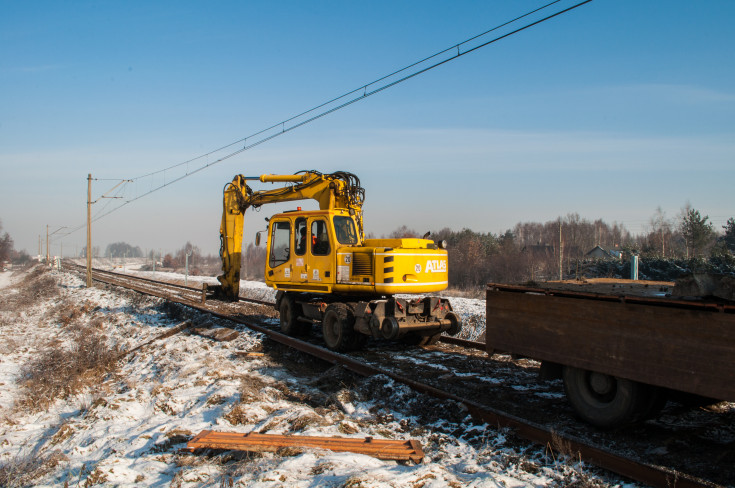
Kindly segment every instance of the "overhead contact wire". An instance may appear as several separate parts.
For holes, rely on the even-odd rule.
[[[279,127],[344,98],[355,93],[365,90],[369,87],[447,52],[457,49],[463,45],[540,11],[560,2],[561,0],[555,0],[549,3],[481,33],[443,50],[422,59],[384,76],[325,102],[250,135],[204,154],[168,167],[163,169],[142,175],[132,179],[138,179],[158,174],[184,165],[211,155],[240,143],[246,142],[249,139]]]
[[[413,63],[351,91],[316,106],[248,136],[209,152],[172,166],[130,179],[133,181],[159,174],[209,156],[240,143],[244,143],[243,147],[173,179],[159,186],[128,200],[114,208],[93,218],[94,222],[135,201],[203,170],[305,125],[394,86],[470,53],[554,18],[591,2],[593,0],[585,0],[519,28],[464,51],[460,50],[461,46],[549,7],[562,0],[555,0],[544,5],[468,39]],[[457,49],[457,53],[449,57],[380,87],[367,91],[369,87],[443,54]],[[326,106],[359,92],[363,92],[360,96],[356,97],[286,128],[286,124]],[[248,144],[248,140],[278,128],[280,126],[282,130]],[[84,224],[74,230],[82,229]]]

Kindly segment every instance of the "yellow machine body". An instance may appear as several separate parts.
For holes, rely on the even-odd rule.
[[[217,277],[221,285],[213,290],[216,296],[230,300],[238,300],[244,215],[247,209],[265,204],[311,199],[318,201],[320,210],[283,212],[270,217],[267,232],[265,278],[267,284],[278,290],[275,306],[280,315],[282,332],[293,336],[308,333],[314,323],[321,323],[324,340],[328,348],[338,351],[358,349],[368,337],[403,340],[418,344],[433,343],[443,333],[458,334],[462,323],[445,298],[415,295],[445,290],[448,284],[448,260],[446,250],[429,239],[364,239],[362,212],[364,191],[355,175],[344,172],[328,174],[309,171],[290,175],[237,176],[225,187],[220,231],[223,274]],[[246,184],[248,180],[288,184],[276,189],[254,191]],[[406,293],[413,298],[395,297]]]
[[[381,295],[429,293],[444,290],[448,285],[447,262],[447,250],[439,249],[432,240],[411,238],[397,239],[374,239],[360,240],[357,230],[357,223],[347,210],[336,209],[324,211],[300,211],[277,214],[270,219],[265,278],[267,284],[279,290],[318,293],[335,293],[347,295]]]

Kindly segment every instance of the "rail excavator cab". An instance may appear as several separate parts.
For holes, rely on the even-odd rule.
[[[265,276],[268,285],[279,290],[322,293],[331,293],[337,283],[337,266],[336,257],[340,249],[346,246],[361,246],[355,221],[348,211],[336,210],[287,212],[275,215],[270,220],[269,224]]]

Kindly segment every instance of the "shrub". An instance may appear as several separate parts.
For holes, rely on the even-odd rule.
[[[67,460],[66,456],[58,451],[55,451],[50,453],[41,455],[37,453],[21,454],[7,460],[0,462],[0,486],[9,488],[22,487],[31,485],[33,481],[45,475],[53,470],[59,463]]]
[[[66,398],[94,384],[98,384],[103,377],[114,369],[120,350],[107,346],[107,338],[92,327],[80,327],[70,330],[72,336],[71,344],[67,349],[57,343],[50,343],[33,359],[22,368],[19,380],[24,392],[19,402],[23,407],[36,411],[45,409],[58,398]]]

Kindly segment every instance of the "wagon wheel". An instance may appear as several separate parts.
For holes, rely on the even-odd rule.
[[[637,420],[643,416],[652,413],[654,401],[651,397],[653,390],[646,385],[631,380],[569,366],[565,366],[563,372],[564,385],[567,398],[579,416],[589,423],[602,428],[610,428],[626,424]]]

